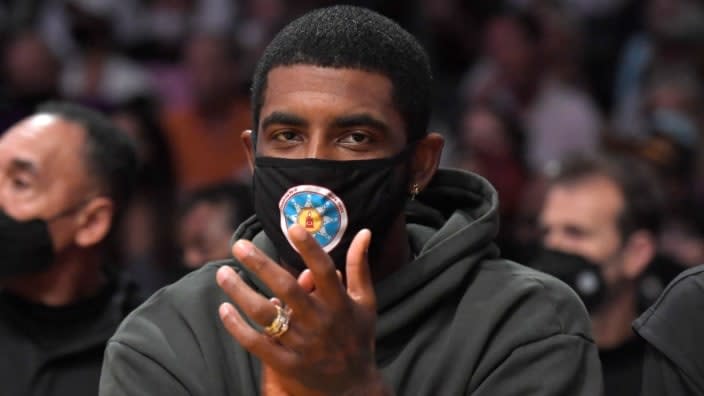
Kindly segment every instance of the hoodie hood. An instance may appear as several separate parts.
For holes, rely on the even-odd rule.
[[[499,223],[497,192],[483,177],[465,171],[448,169],[440,169],[426,189],[413,200],[408,202],[405,212],[410,246],[414,257],[412,261],[376,284],[378,314],[378,336],[390,335],[430,309],[449,293],[464,291],[468,286],[467,279],[475,265],[480,260],[499,257],[498,249],[492,242],[498,233]],[[256,217],[251,217],[239,227],[233,236],[232,241],[243,238],[251,240],[271,257],[276,257],[275,248],[264,232]],[[247,269],[236,263],[237,267],[247,273],[249,280],[267,296],[271,293],[264,284],[248,273]]]

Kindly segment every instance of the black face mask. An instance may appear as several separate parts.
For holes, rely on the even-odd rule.
[[[547,273],[559,279],[568,285],[576,292],[583,302],[588,311],[592,312],[603,303],[606,295],[606,286],[600,267],[582,256],[554,250],[543,249],[532,262],[531,266],[537,270]]]
[[[0,279],[12,276],[34,273],[44,270],[52,264],[55,254],[51,237],[48,227],[49,223],[60,218],[74,213],[85,205],[88,199],[76,205],[62,211],[47,220],[41,219],[34,219],[23,221],[19,221],[6,214],[4,210],[0,209]]]
[[[7,215],[4,211],[0,209],[0,278],[42,271],[51,265],[54,257],[53,245],[48,229],[47,221],[39,219],[34,219],[26,221],[19,221]]]
[[[390,226],[403,209],[407,198],[408,171],[396,167],[407,159],[410,150],[406,149],[392,158],[345,161],[310,159],[289,159],[269,157],[259,157],[255,159],[253,186],[255,212],[267,236],[272,240],[282,260],[288,265],[299,271],[307,268],[287,238],[287,229],[296,222],[302,225],[318,242],[332,258],[337,268],[344,270],[347,250],[358,231],[367,227],[372,233],[372,241],[369,251],[370,258],[379,254]]]

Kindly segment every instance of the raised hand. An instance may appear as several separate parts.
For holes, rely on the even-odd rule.
[[[295,395],[322,395],[391,394],[383,382],[374,358],[374,329],[376,317],[376,302],[367,257],[371,235],[368,230],[362,230],[355,237],[347,253],[346,277],[347,287],[342,283],[331,259],[302,226],[294,225],[289,230],[289,235],[310,271],[298,280],[260,251],[250,241],[240,240],[233,247],[234,256],[268,286],[290,313],[287,329],[275,338],[250,327],[231,304],[223,303],[220,308],[220,316],[226,328],[241,345],[261,360],[262,364],[274,372],[276,387]],[[269,300],[254,291],[229,267],[222,267],[217,274],[217,282],[246,315],[263,327],[270,326],[277,316],[276,301]]]

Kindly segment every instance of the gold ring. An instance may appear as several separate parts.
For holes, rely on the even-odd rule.
[[[277,311],[277,315],[274,319],[270,325],[264,328],[264,333],[271,337],[276,338],[280,337],[288,330],[290,318],[291,310],[283,308],[279,305],[275,305]]]

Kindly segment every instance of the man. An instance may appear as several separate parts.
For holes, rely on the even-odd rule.
[[[37,113],[11,127],[0,140],[0,295],[0,370],[3,374],[2,395],[96,395],[105,344],[129,310],[139,303],[135,290],[109,271],[105,243],[115,219],[126,201],[136,169],[136,156],[131,145],[106,119],[92,111],[71,104],[53,103],[40,108]]]
[[[631,330],[631,323],[638,314],[638,279],[655,256],[657,235],[662,208],[662,200],[651,172],[634,158],[605,155],[576,155],[560,164],[558,171],[552,176],[539,221],[544,232],[543,245],[561,255],[548,254],[537,259],[536,267],[544,269],[569,283],[584,296],[584,301],[591,314],[592,329],[602,363],[606,395],[639,395],[643,345]]]
[[[668,395],[704,395],[704,365],[702,345],[699,340],[704,329],[704,308],[702,304],[704,287],[704,266],[700,265],[681,273],[667,288],[661,295],[658,301],[634,322],[633,328],[647,343],[644,361],[642,382],[643,396]]]
[[[228,183],[210,186],[194,191],[186,200],[183,206],[179,230],[181,246],[183,253],[183,262],[188,269],[196,269],[208,262],[231,257],[230,238],[240,224],[253,214],[250,188],[246,185],[235,183]]]
[[[569,288],[551,278],[501,259],[491,241],[497,230],[497,201],[494,191],[483,179],[460,171],[436,171],[443,142],[439,134],[427,133],[431,79],[427,56],[413,37],[389,19],[362,8],[339,6],[312,11],[284,28],[268,46],[253,78],[254,131],[242,134],[253,169],[255,215],[238,229],[232,251],[237,260],[212,263],[160,292],[125,321],[107,348],[100,395],[168,394],[173,395],[408,395],[598,395],[602,386],[596,349],[591,339],[586,313]],[[402,211],[409,196],[413,204],[407,216]]]
[[[176,167],[177,179],[180,189],[186,191],[242,177],[247,173],[247,158],[239,136],[242,130],[251,127],[251,109],[247,96],[240,87],[239,65],[241,54],[229,35],[195,34],[184,45],[184,63],[191,93],[188,103],[176,106],[168,106],[163,116],[163,121],[167,138]]]

